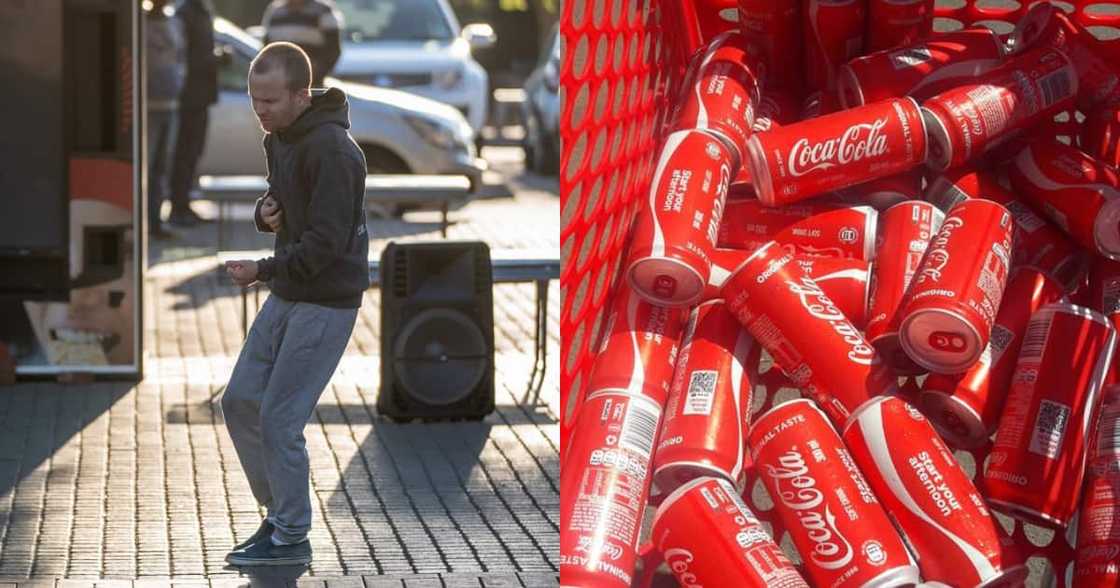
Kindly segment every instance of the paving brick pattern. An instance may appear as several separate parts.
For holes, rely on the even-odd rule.
[[[229,547],[253,533],[261,518],[224,426],[217,400],[241,347],[240,304],[236,289],[215,271],[214,256],[157,263],[146,283],[146,379],[139,384],[104,382],[74,386],[36,382],[0,389],[0,586],[69,588],[167,586],[313,586],[319,588],[363,587],[558,586],[558,334],[559,290],[555,282],[550,289],[549,327],[550,363],[540,406],[520,406],[531,366],[535,291],[531,285],[500,285],[494,289],[498,411],[482,421],[400,425],[377,416],[379,292],[368,291],[352,340],[305,433],[310,456],[314,523],[310,538],[316,559],[309,569],[267,571],[250,577],[223,562]],[[450,238],[487,240],[493,248],[558,248],[558,209],[555,196],[531,193],[517,198],[476,202],[458,213]],[[371,222],[374,255],[388,239],[439,239],[435,223]],[[234,230],[255,240],[245,222]]]

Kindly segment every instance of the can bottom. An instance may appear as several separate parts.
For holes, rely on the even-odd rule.
[[[686,306],[698,301],[702,295],[706,280],[698,269],[682,260],[671,257],[653,257],[647,256],[638,259],[631,264],[628,270],[628,279],[635,292],[642,298],[651,303],[666,306]]]
[[[918,404],[919,408],[933,425],[935,429],[949,445],[955,448],[974,449],[981,447],[989,438],[988,431],[981,416],[970,406],[961,399],[950,392],[938,391],[927,391],[921,393]]]

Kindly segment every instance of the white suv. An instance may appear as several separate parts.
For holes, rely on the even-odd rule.
[[[461,111],[477,134],[487,119],[489,83],[487,73],[472,57],[471,50],[490,47],[495,41],[492,27],[484,24],[472,24],[461,29],[453,11],[446,0],[335,0],[335,4],[343,12],[342,53],[331,75],[343,80],[397,89],[423,96],[454,106]]]

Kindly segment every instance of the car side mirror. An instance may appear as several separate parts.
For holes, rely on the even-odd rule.
[[[462,31],[462,36],[469,44],[472,50],[482,50],[487,49],[495,45],[497,40],[497,36],[492,26],[486,23],[472,23],[465,26]]]

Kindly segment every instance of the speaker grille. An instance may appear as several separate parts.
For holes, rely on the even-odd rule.
[[[419,313],[404,325],[395,343],[393,360],[400,383],[409,394],[431,405],[445,405],[457,402],[472,394],[486,373],[489,361],[486,341],[477,323],[464,313],[446,308],[433,308]]]
[[[407,250],[403,248],[398,248],[393,254],[392,273],[393,291],[396,296],[403,298],[408,296],[408,273]]]

